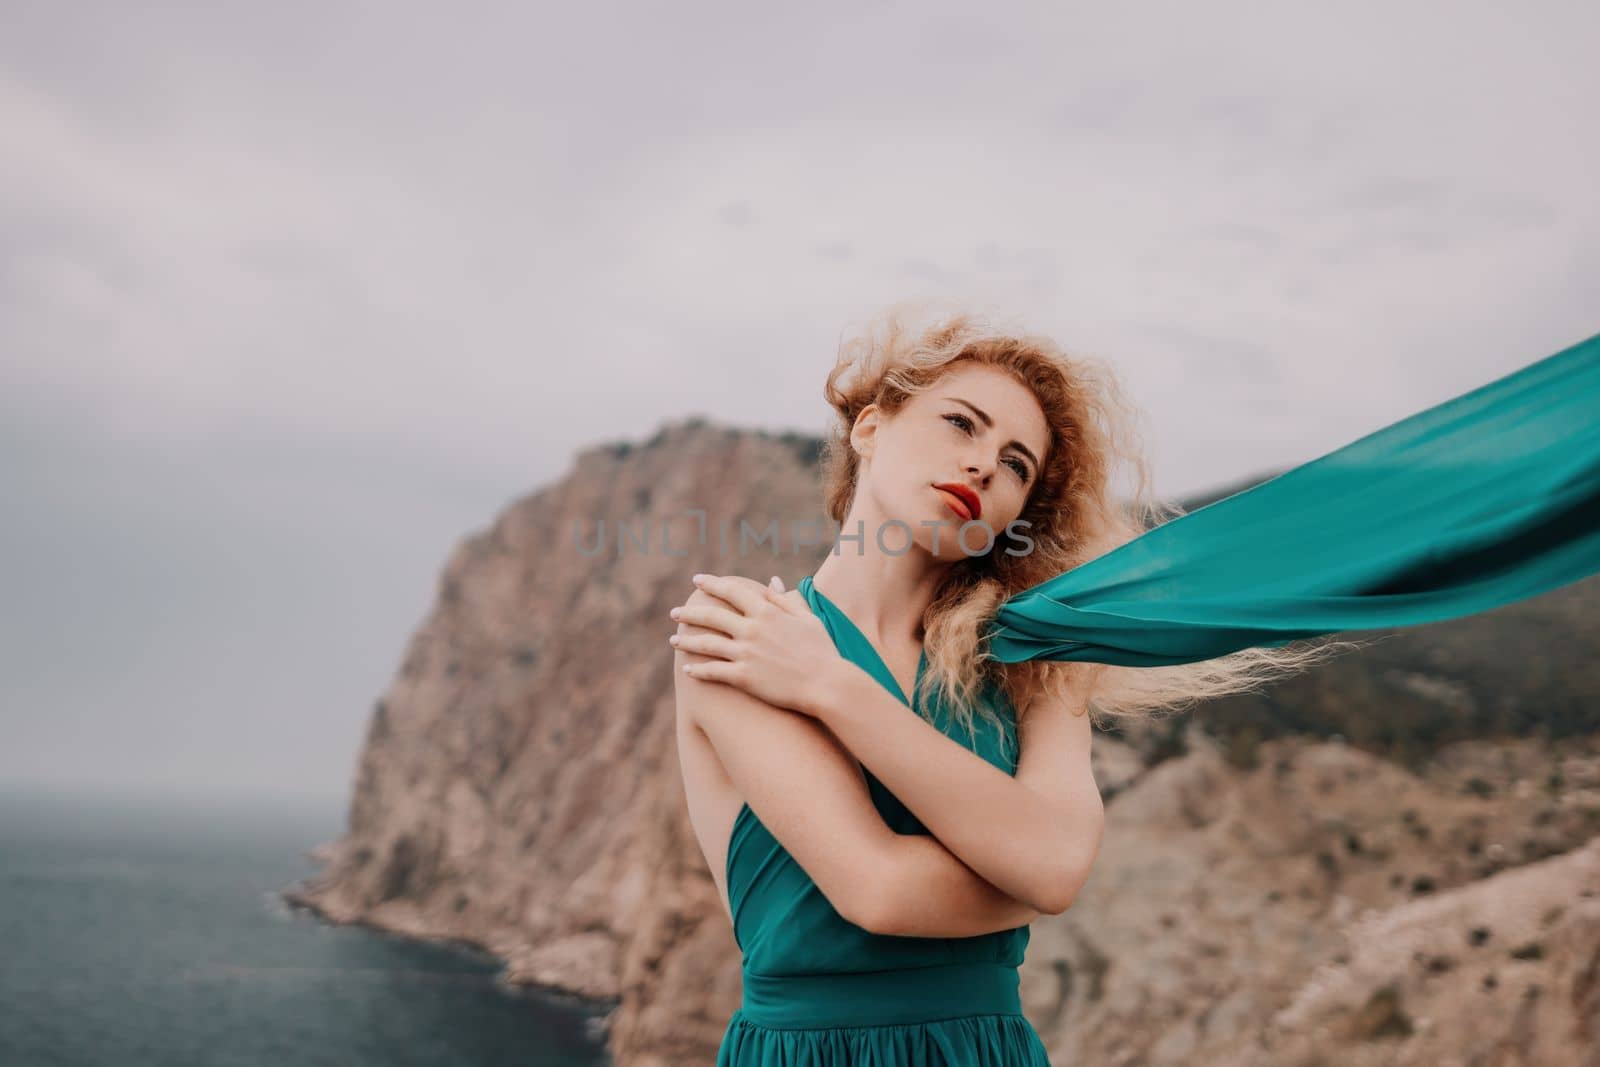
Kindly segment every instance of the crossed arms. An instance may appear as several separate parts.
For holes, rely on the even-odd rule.
[[[731,685],[688,677],[680,665],[708,658],[679,650],[673,656],[679,726],[698,730],[708,739],[734,788],[845,919],[874,933],[930,937],[966,937],[1023,926],[1043,914],[1058,914],[1070,905],[1098,851],[1104,812],[1088,766],[1089,723],[1067,707],[1049,709],[1024,717],[1016,780],[914,715],[894,719],[899,735],[876,734],[868,713],[846,727],[877,776],[931,831],[903,836],[889,829],[874,806],[856,757],[831,728],[814,718],[768,704]],[[1008,803],[1042,829],[1031,840],[1049,841],[1044,862],[1034,849],[1007,848],[1005,823],[995,826],[996,805]],[[862,671],[861,701],[877,696],[894,704],[869,710],[904,715],[909,711]],[[868,750],[887,745],[909,757],[876,761]],[[968,795],[955,795],[944,783],[968,783]],[[680,623],[679,634],[703,631]],[[1011,893],[997,887],[997,881],[1020,889]],[[944,840],[955,842],[965,855],[954,853]]]

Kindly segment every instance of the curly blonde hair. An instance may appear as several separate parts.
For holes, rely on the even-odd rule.
[[[1019,554],[1001,551],[1014,541],[999,531],[991,551],[952,564],[923,618],[927,664],[912,700],[915,707],[932,706],[935,691],[970,733],[975,710],[993,724],[1005,745],[1008,733],[991,703],[996,692],[1010,702],[1016,724],[1040,701],[1067,701],[1102,727],[1110,718],[1137,719],[1178,711],[1206,699],[1253,689],[1359,643],[1344,641],[1245,649],[1220,658],[1182,665],[1134,668],[1095,663],[1039,660],[1003,665],[982,646],[999,605],[1009,597],[1101,555],[1184,512],[1180,505],[1156,500],[1138,426],[1141,417],[1107,360],[1068,355],[1049,337],[1003,330],[966,311],[953,312],[920,329],[908,324],[908,304],[896,304],[859,336],[842,340],[836,364],[826,379],[825,397],[838,416],[821,452],[826,511],[842,527],[858,488],[859,458],[849,439],[858,414],[871,403],[890,417],[961,362],[1001,368],[1030,390],[1043,410],[1050,437],[1042,468],[1020,516],[1033,548]],[[1135,475],[1131,503],[1118,502],[1112,487],[1121,463]]]

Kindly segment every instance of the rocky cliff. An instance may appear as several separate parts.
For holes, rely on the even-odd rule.
[[[1596,585],[1583,583],[1501,612],[1407,632],[1258,696],[1219,702],[1159,727],[1096,737],[1095,769],[1108,800],[1108,835],[1094,875],[1071,911],[1036,923],[1022,984],[1028,1013],[1060,1064],[1600,1064],[1600,709],[1595,703]],[[823,520],[815,477],[816,439],[727,429],[695,420],[667,425],[648,442],[586,449],[563,480],[521,499],[457,547],[439,577],[437,598],[372,712],[343,836],[316,849],[323,870],[284,895],[332,920],[478,944],[506,960],[504,978],[610,1002],[608,1041],[616,1063],[649,1067],[708,1063],[739,996],[738,953],[686,816],[674,743],[668,609],[686,597],[695,570],[783,576],[791,585],[820,561],[822,548],[797,519]]]

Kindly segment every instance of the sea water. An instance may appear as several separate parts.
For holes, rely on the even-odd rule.
[[[305,851],[336,836],[343,824],[343,802],[48,789],[0,785],[0,1065],[7,1067],[184,1067],[224,1067],[506,1065],[549,1067],[608,1063],[598,1022],[602,1007],[563,997],[504,988],[496,983],[497,962],[465,948],[409,941],[361,927],[333,925],[283,903],[278,892],[317,870]]]

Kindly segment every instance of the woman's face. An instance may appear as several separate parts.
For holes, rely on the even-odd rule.
[[[959,363],[925,391],[911,397],[898,413],[886,418],[874,405],[861,412],[851,438],[862,458],[861,489],[873,504],[861,517],[867,520],[865,552],[875,549],[872,512],[880,523],[896,519],[910,527],[909,537],[938,560],[953,561],[994,551],[1008,524],[1020,515],[1047,459],[1048,427],[1042,410],[1031,391],[1006,372],[981,364]],[[907,544],[908,530],[890,526],[882,531],[881,546],[896,554]],[[963,505],[960,494],[938,486],[966,487],[975,499],[971,506]],[[858,531],[848,526],[841,534],[853,535]]]

